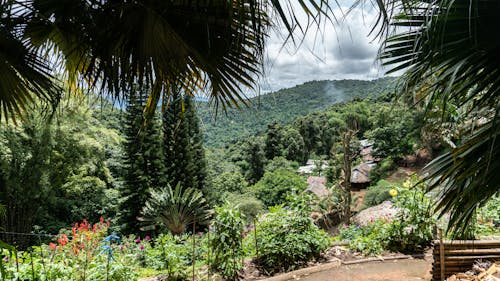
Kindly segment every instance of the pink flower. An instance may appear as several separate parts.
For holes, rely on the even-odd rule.
[[[9,262],[9,257],[4,257],[3,261],[7,263]]]
[[[144,248],[144,245],[141,245],[140,248],[140,250],[144,250],[145,246]]]
[[[137,244],[141,242],[141,238],[139,236],[136,240],[135,238],[135,243],[137,243]]]
[[[151,239],[149,235],[148,235],[143,238],[147,241],[150,241]]]

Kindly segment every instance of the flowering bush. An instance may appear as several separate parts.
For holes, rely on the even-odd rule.
[[[125,256],[113,255],[119,246],[120,238],[115,235],[107,235],[109,223],[101,217],[100,222],[93,225],[84,220],[80,223],[76,223],[70,231],[62,231],[54,241],[46,245],[32,247],[30,251],[22,252],[19,257],[13,256],[13,261],[9,261],[8,271],[4,273],[15,280],[132,280],[137,277],[132,269],[134,262]]]
[[[404,252],[416,252],[423,251],[425,247],[429,246],[433,237],[433,231],[436,221],[433,215],[431,200],[425,193],[422,184],[415,186],[416,178],[412,180],[405,182],[401,188],[397,188],[396,196],[394,196],[394,204],[399,210],[394,220],[389,227],[388,236],[388,249]]]
[[[346,226],[340,229],[339,239],[343,240],[350,240],[349,245],[351,249],[366,255],[378,255],[385,249],[403,252],[419,252],[429,245],[433,237],[432,232],[432,227],[437,223],[432,213],[431,199],[425,193],[422,185],[414,186],[417,179],[403,183],[403,187],[394,187],[390,192],[394,202],[394,206],[399,209],[395,217],[390,219],[387,217],[372,221],[367,225],[363,227],[353,226]]]

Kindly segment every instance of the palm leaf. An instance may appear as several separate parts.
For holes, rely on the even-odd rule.
[[[500,179],[494,172],[500,164],[498,154],[499,147],[497,138],[499,131],[498,120],[500,81],[500,39],[491,35],[500,24],[500,19],[495,13],[500,7],[500,2],[492,0],[479,1],[474,0],[404,1],[394,2],[402,14],[393,18],[393,25],[403,27],[402,31],[386,39],[380,55],[384,65],[390,67],[389,73],[406,69],[401,86],[408,93],[418,93],[417,101],[425,103],[426,109],[439,108],[442,113],[443,122],[447,122],[449,108],[458,108],[462,119],[475,120],[478,115],[483,117],[482,126],[461,132],[458,145],[429,164],[424,170],[427,174],[424,178],[430,182],[429,190],[440,190],[440,196],[436,207],[442,214],[451,212],[450,230],[458,235],[465,232],[469,223],[473,220],[476,209],[484,204],[486,200],[498,192]]]
[[[15,8],[13,4],[6,1],[0,5],[0,14],[10,14],[11,18],[2,16],[0,22],[0,121],[10,119],[14,121],[18,118],[28,113],[27,106],[36,99],[40,99],[49,102],[54,105],[58,102],[60,95],[60,88],[56,85],[55,80],[51,73],[48,61],[40,56],[29,40],[22,38],[22,32],[16,27],[15,23],[18,18],[23,16],[23,12]]]
[[[16,30],[15,40],[23,39],[21,48],[1,48],[7,50],[26,50],[29,67],[36,72],[24,76],[20,68],[7,72],[15,63],[2,67],[2,73],[7,73],[1,83],[10,89],[19,87],[16,95],[8,94],[15,91],[6,91],[2,97],[2,114],[21,111],[26,100],[32,99],[30,91],[37,97],[53,97],[54,85],[50,84],[52,72],[65,72],[64,77],[70,89],[85,88],[99,88],[101,95],[109,95],[118,100],[123,99],[123,94],[136,85],[151,89],[146,112],[151,115],[160,99],[168,97],[170,87],[179,87],[185,92],[192,95],[201,91],[207,92],[216,108],[245,104],[244,88],[254,88],[262,67],[262,57],[265,40],[272,22],[276,25],[284,24],[292,40],[297,29],[304,34],[314,23],[319,29],[323,19],[331,20],[329,15],[334,15],[328,0],[301,0],[297,2],[308,19],[306,25],[298,21],[292,1],[198,1],[164,0],[118,1],[55,0],[26,0],[20,1],[1,1],[0,8],[3,16],[1,26]],[[50,57],[56,64],[50,66],[44,58]],[[15,7],[18,14],[9,13]],[[15,54],[6,54],[15,59]]]
[[[439,190],[438,197],[437,209],[441,210],[441,214],[450,213],[449,230],[458,235],[466,233],[470,224],[475,218],[475,211],[485,204],[487,200],[500,192],[500,175],[498,171],[500,164],[500,143],[497,138],[500,134],[500,126],[497,120],[487,123],[477,130],[460,145],[451,151],[435,159],[423,170],[424,179],[429,182],[428,190]]]

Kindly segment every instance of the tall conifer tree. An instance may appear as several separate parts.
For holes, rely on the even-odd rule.
[[[194,168],[194,172],[193,176],[195,180],[194,188],[201,190],[204,188],[207,175],[205,152],[203,146],[203,134],[200,128],[200,120],[196,113],[196,107],[193,99],[190,95],[186,95],[184,99],[185,107],[186,109],[185,114],[186,122],[188,123],[189,129],[190,151],[192,155],[191,160]]]
[[[173,91],[167,103],[163,116],[163,129],[166,177],[170,186],[176,186],[179,182],[184,189],[190,187],[203,190],[206,173],[206,164],[203,146],[203,139],[199,124],[199,120],[196,114],[194,103],[189,95],[184,96],[178,91]]]
[[[125,159],[126,173],[124,177],[124,185],[121,193],[122,197],[120,219],[122,230],[126,233],[139,233],[139,224],[137,218],[148,197],[150,188],[157,188],[164,185],[165,181],[163,176],[164,172],[163,165],[163,157],[161,149],[161,137],[160,126],[157,118],[152,118],[146,123],[143,115],[143,111],[146,100],[146,91],[136,90],[132,90],[129,95],[124,124],[125,129],[124,133],[126,141],[125,146]]]

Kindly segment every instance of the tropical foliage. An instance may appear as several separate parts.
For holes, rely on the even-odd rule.
[[[215,209],[215,218],[212,223],[210,231],[214,234],[213,235],[209,243],[213,251],[213,259],[211,262],[212,268],[220,272],[221,276],[228,280],[238,280],[240,276],[240,272],[243,268],[243,264],[242,261],[244,257],[243,244],[243,236],[245,223],[244,222],[241,211],[227,204],[221,207]]]
[[[328,247],[329,243],[328,235],[317,227],[307,215],[302,212],[292,212],[279,207],[271,208],[270,213],[263,215],[256,226],[257,232],[257,238],[259,242],[257,259],[259,263],[266,272],[271,273],[290,270],[315,258],[319,257],[319,254]]]
[[[179,235],[185,232],[192,224],[205,224],[210,216],[207,204],[202,193],[194,188],[184,188],[178,183],[174,190],[168,184],[165,188],[154,189],[150,190],[150,195],[143,208],[139,220],[147,223],[142,229],[147,230],[156,225],[166,227],[173,235]]]
[[[0,5],[2,16],[0,26],[3,48],[2,72],[0,110],[3,118],[15,118],[15,114],[25,113],[27,103],[37,97],[53,102],[58,102],[58,87],[53,73],[57,70],[65,73],[65,78],[74,90],[77,86],[87,85],[104,90],[121,99],[123,93],[138,84],[151,90],[148,96],[147,112],[152,115],[161,98],[170,96],[173,89],[181,88],[190,95],[197,90],[205,90],[216,105],[237,105],[237,100],[243,100],[242,87],[253,87],[260,70],[265,39],[272,21],[276,24],[283,23],[291,36],[296,27],[303,31],[310,27],[301,25],[294,16],[284,12],[293,9],[292,4],[275,1],[215,1],[190,3],[183,1],[107,1],[95,2],[83,1],[32,0],[28,1],[2,1]],[[312,22],[318,25],[330,10],[326,1],[301,1],[301,8]],[[271,11],[276,11],[278,16],[271,17]]]
[[[20,126],[6,125],[0,127],[0,187],[1,191],[0,200],[6,207],[6,216],[0,218],[2,227],[9,232],[30,233],[35,225],[41,226],[47,231],[54,233],[64,226],[83,217],[96,218],[102,215],[115,216],[116,212],[114,202],[118,197],[117,189],[119,182],[113,175],[117,168],[112,164],[120,160],[122,139],[116,130],[106,128],[92,115],[86,100],[64,98],[62,106],[62,114],[56,118],[45,115],[43,106],[33,104],[29,114]],[[26,246],[30,241],[11,236],[5,237],[7,241],[18,240],[19,244]],[[35,206],[32,202],[39,202]]]
[[[427,108],[429,113],[439,112],[443,123],[454,122],[452,135],[446,130],[440,135],[449,145],[449,151],[435,159],[425,171],[430,190],[437,190],[441,195],[436,207],[442,214],[451,212],[450,229],[463,234],[475,215],[476,210],[485,204],[487,200],[499,192],[498,159],[499,143],[496,139],[500,131],[498,126],[499,104],[499,78],[500,64],[498,58],[500,41],[491,34],[500,21],[494,12],[499,6],[498,1],[485,1],[467,0],[457,1],[441,0],[431,3],[424,1],[380,1],[381,7],[388,11],[387,15],[395,14],[393,25],[403,27],[397,33],[386,40],[381,56],[383,62],[392,69],[388,72],[406,69],[403,80],[406,91],[412,93],[415,101]]]

